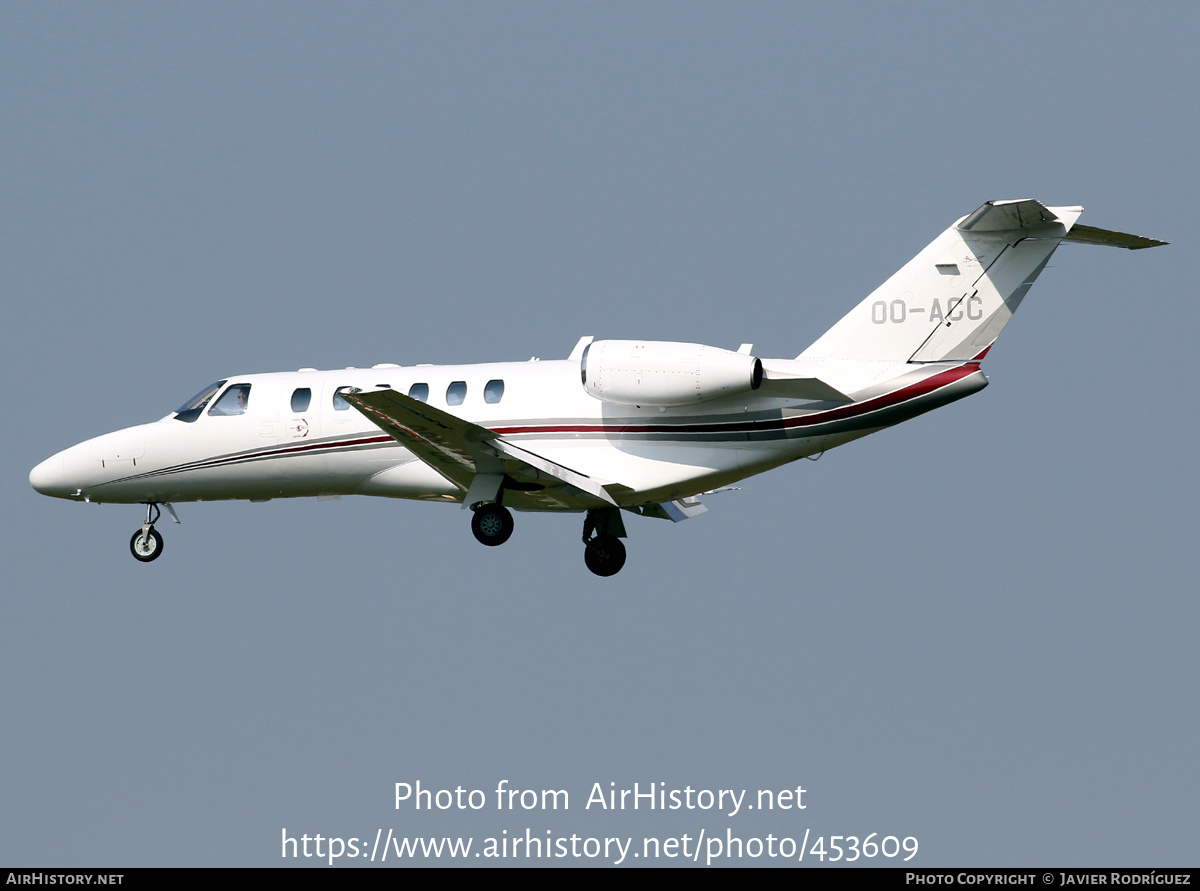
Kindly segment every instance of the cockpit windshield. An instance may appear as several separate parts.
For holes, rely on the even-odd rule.
[[[250,383],[236,383],[231,385],[217,400],[209,410],[208,415],[213,416],[229,416],[245,414],[248,406],[251,387]]]
[[[227,381],[221,380],[203,389],[177,410],[175,419],[190,423],[196,420],[212,398]]]

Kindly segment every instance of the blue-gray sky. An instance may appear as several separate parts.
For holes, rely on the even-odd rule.
[[[0,615],[0,863],[31,865],[280,865],[280,829],[337,836],[524,833],[661,835],[708,832],[917,836],[919,865],[1194,865],[1198,816],[1196,409],[1192,363],[1200,315],[1194,295],[1198,13],[1191,5],[1036,4],[83,4],[0,6],[0,279],[6,448]],[[238,371],[563,357],[581,334],[755,345],[759,355],[793,356],[954,220],[990,198],[1086,205],[1083,223],[1165,238],[1173,245],[1144,253],[1063,246],[984,365],[993,385],[973,398],[710,499],[710,513],[680,525],[630,518],[629,564],[614,580],[594,579],[581,565],[578,516],[522,515],[504,548],[479,548],[457,508],[370,499],[181,505],[161,561],[140,566],[126,549],[139,510],[51,501],[28,488],[28,469],[51,453],[92,435],[163,416],[206,382]],[[593,782],[753,789],[804,786],[809,807],[799,815],[600,814],[582,807]],[[491,789],[499,782],[570,790],[569,813],[416,813],[392,808],[393,783]]]

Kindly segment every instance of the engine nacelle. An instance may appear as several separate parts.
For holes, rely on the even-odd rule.
[[[581,362],[581,377],[585,389],[591,396],[606,402],[625,405],[675,406],[693,404],[758,389],[763,377],[762,362],[755,357],[714,347],[691,343],[607,340],[592,342],[584,351]]]

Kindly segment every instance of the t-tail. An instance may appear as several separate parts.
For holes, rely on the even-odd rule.
[[[981,358],[997,338],[1060,243],[1064,241],[1138,249],[1162,245],[1166,242],[1076,224],[1083,207],[1048,207],[1032,199],[989,202],[951,226],[802,353],[798,358],[900,363],[969,361]]]

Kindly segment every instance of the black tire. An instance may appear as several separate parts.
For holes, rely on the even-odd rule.
[[[589,570],[598,576],[605,577],[613,576],[621,570],[626,560],[626,550],[619,538],[607,535],[601,535],[589,541],[585,548],[584,560]]]
[[[480,543],[492,547],[502,545],[511,537],[515,525],[512,515],[506,508],[498,504],[490,503],[482,505],[475,510],[471,525],[472,531],[475,537]]]
[[[130,542],[130,550],[134,557],[141,562],[150,562],[156,559],[161,555],[164,544],[161,534],[156,530],[152,528],[144,542],[141,528],[135,532]]]

